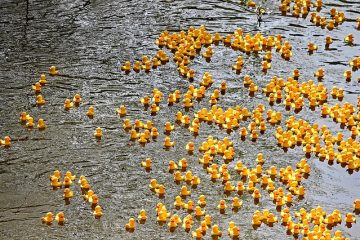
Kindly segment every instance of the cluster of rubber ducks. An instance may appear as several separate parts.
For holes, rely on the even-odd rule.
[[[320,15],[315,12],[311,13],[310,22],[311,22],[317,26],[320,26],[321,28],[325,28],[325,27],[330,31],[334,29],[336,27],[342,24],[346,19],[344,12],[340,12],[335,8],[331,8],[329,12],[330,16],[330,19],[327,19],[327,18]]]
[[[50,177],[50,184],[54,190],[60,189],[58,188],[64,187],[63,196],[64,200],[68,205],[70,203],[70,199],[74,196],[74,192],[70,188],[76,178],[77,177],[70,172],[72,171],[67,171],[64,176],[63,180],[61,180],[61,172],[58,170],[54,170],[53,174]],[[102,215],[102,209],[99,204],[99,200],[98,196],[94,192],[94,191],[90,189],[90,185],[87,180],[85,176],[81,175],[78,182],[81,188],[84,200],[90,203],[94,211],[93,214],[96,219],[100,219]],[[51,225],[53,221],[53,212],[49,212],[42,218],[42,222],[45,224]],[[64,225],[65,221],[65,215],[63,212],[59,212],[55,218],[59,225]]]
[[[356,218],[354,217],[352,213],[347,213],[343,221],[341,213],[337,208],[331,214],[327,214],[320,206],[317,207],[312,209],[308,212],[306,209],[302,208],[292,216],[290,212],[289,208],[285,208],[280,212],[281,220],[276,217],[273,213],[266,209],[261,212],[257,210],[253,215],[252,222],[253,226],[258,227],[263,223],[271,226],[272,225],[277,222],[279,222],[287,228],[287,233],[292,235],[297,239],[301,233],[304,237],[303,239],[311,240],[316,239],[348,239],[343,236],[340,230],[335,231],[333,238],[331,232],[332,228],[344,221],[346,225],[350,226],[356,222]]]
[[[230,173],[227,165],[236,158],[232,142],[226,137],[220,140],[211,136],[197,148],[201,155],[198,160],[213,182],[222,181],[225,195],[237,192],[238,196],[233,197],[231,204],[233,209],[240,208],[243,204],[240,198],[245,190],[250,193],[256,205],[262,198],[261,189],[266,190],[277,209],[281,210],[280,219],[268,210],[256,211],[252,220],[253,226],[259,226],[264,223],[270,226],[280,221],[296,239],[300,233],[306,239],[332,238],[331,232],[323,226],[334,226],[342,221],[341,213],[337,209],[331,214],[327,214],[319,207],[307,213],[304,208],[294,214],[299,221],[292,220],[289,208],[293,203],[293,198],[303,199],[306,191],[301,182],[309,176],[311,169],[307,159],[313,153],[321,159],[336,160],[350,170],[359,171],[358,143],[354,139],[359,133],[358,115],[351,104],[347,103],[342,106],[338,104],[331,106],[327,103],[329,93],[334,98],[342,100],[344,96],[344,89],[334,86],[330,93],[322,82],[316,84],[312,79],[305,82],[298,82],[301,75],[299,69],[294,69],[293,74],[285,80],[276,76],[261,90],[266,94],[270,105],[284,103],[286,110],[293,109],[296,114],[308,103],[311,110],[321,106],[322,117],[331,116],[335,122],[346,125],[352,133],[352,137],[344,140],[341,132],[334,136],[325,125],[320,128],[316,123],[312,125],[301,119],[290,117],[286,120],[287,131],[280,126],[276,128],[275,135],[279,146],[285,149],[301,146],[307,158],[303,158],[296,164],[296,168],[289,166],[278,169],[274,165],[263,171],[262,167],[265,161],[261,152],[256,159],[257,164],[255,168],[250,168],[244,165],[241,160],[237,161],[234,169],[241,179],[235,184],[230,180],[234,178]],[[236,29],[233,34],[222,36],[218,33],[212,34],[208,33],[203,25],[198,28],[190,27],[187,32],[183,31],[176,33],[162,32],[156,42],[159,47],[165,47],[174,53],[173,59],[177,66],[180,74],[190,80],[194,78],[195,71],[188,67],[192,59],[204,49],[200,55],[208,61],[213,56],[214,50],[211,44],[217,45],[221,42],[226,46],[247,54],[263,52],[262,70],[265,72],[271,68],[272,52],[273,47],[286,61],[292,57],[292,45],[287,41],[283,41],[281,35],[265,37],[258,33],[254,35],[244,34],[241,28]],[[274,125],[281,123],[283,113],[268,109],[262,104],[257,105],[252,112],[239,106],[223,109],[217,105],[221,94],[226,94],[227,85],[225,80],[209,96],[210,108],[203,108],[193,113],[193,118],[181,111],[176,112],[175,122],[186,127],[197,136],[200,124],[204,122],[217,124],[220,128],[229,131],[238,129],[242,140],[249,136],[255,142],[259,135],[267,130],[267,124]],[[222,237],[222,232],[218,225],[212,224],[211,217],[204,208],[206,204],[206,196],[201,195],[196,206],[196,201],[184,199],[191,197],[191,191],[187,185],[195,188],[202,180],[189,170],[186,158],[182,158],[177,162],[173,160],[168,162],[168,169],[177,184],[181,185],[179,194],[174,198],[174,209],[182,209],[189,214],[182,219],[176,214],[172,214],[163,203],[158,203],[156,207],[158,224],[168,223],[169,231],[174,231],[181,222],[185,231],[189,232],[192,228],[194,217],[200,220],[200,226],[191,233],[194,238],[201,239],[210,227],[212,238]],[[211,74],[206,72],[201,79],[199,89],[190,84],[186,92],[182,94],[178,89],[169,94],[167,100],[168,106],[182,102],[185,110],[194,107],[194,100],[202,100],[214,81]],[[124,119],[123,128],[130,130],[130,138],[144,143],[149,142],[149,137],[158,137],[158,129],[153,136],[153,124],[150,120],[145,123],[137,119],[133,125],[129,119]],[[163,100],[163,93],[154,88],[152,95],[143,96],[140,100],[146,111],[150,105],[151,114],[157,113]],[[149,188],[162,199],[166,193],[166,187],[154,178],[150,180]],[[243,82],[250,94],[260,90],[249,75],[245,75]],[[332,20],[336,26],[346,20],[343,13],[331,10],[332,19],[326,22],[331,25]],[[297,1],[295,5],[305,4],[299,8],[303,11],[309,11],[310,4],[319,9],[323,6],[320,0],[313,3],[306,1]],[[228,230],[230,237],[238,238],[241,230],[231,221]],[[165,64],[171,58],[161,49],[154,58]],[[239,56],[232,68],[239,74],[244,64],[243,56]],[[220,213],[224,213],[229,203],[221,198],[217,207]],[[148,158],[140,162],[142,167],[150,171],[152,167],[152,160]],[[131,217],[125,227],[130,232],[135,230],[136,220]],[[320,68],[313,74],[320,82],[325,76],[325,69]],[[170,122],[166,122],[163,131],[169,135],[176,127]],[[191,156],[196,149],[195,144],[191,141],[184,146]],[[343,220],[348,224],[353,224],[356,220],[352,213],[348,213]],[[355,58],[349,62],[353,72],[359,67],[359,59]],[[147,220],[145,209],[141,209],[138,218],[141,224]],[[142,62],[134,63],[146,71],[146,63],[150,59],[145,55]],[[314,52],[319,47],[314,43],[308,43],[308,52]],[[165,149],[175,145],[167,136],[164,141]],[[126,62],[121,69],[126,72],[131,71],[131,62]],[[332,239],[344,239],[341,231],[337,230]],[[359,211],[360,204],[358,199],[353,202],[356,215]],[[126,116],[126,110],[123,105],[118,111],[119,116]],[[351,70],[343,72],[346,80],[351,79]],[[333,42],[329,35],[325,40],[325,48]],[[241,122],[250,119],[248,127],[240,127]],[[276,179],[285,187],[274,187]],[[219,165],[215,159],[220,158],[225,162]],[[352,35],[348,35],[345,42],[350,43]],[[282,1],[282,5],[289,5],[291,1]],[[317,15],[312,14],[314,22],[318,19]],[[138,133],[139,129],[145,129],[143,133]],[[338,152],[334,153],[337,144]]]

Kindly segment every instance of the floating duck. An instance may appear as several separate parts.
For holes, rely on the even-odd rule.
[[[165,137],[164,142],[163,144],[165,148],[170,148],[174,146],[174,142],[171,142],[171,141],[170,137]]]
[[[125,229],[128,230],[134,230],[136,225],[135,219],[134,218],[130,218],[128,222],[125,226]]]
[[[188,163],[186,159],[184,158],[183,158],[179,160],[179,164],[178,164],[180,168],[184,171],[186,171],[187,167],[188,167]]]
[[[346,70],[343,75],[347,81],[350,81],[352,77],[352,71],[350,70]]]
[[[97,139],[101,139],[102,137],[102,129],[99,127],[97,127],[95,131],[94,135]]]
[[[43,218],[42,216],[42,222],[46,224],[52,224],[53,220],[53,214],[52,212],[48,212]]]
[[[150,182],[149,186],[151,188],[149,189],[156,190],[154,189],[158,188],[159,184],[158,184],[156,179],[151,179]]]
[[[344,40],[346,44],[352,45],[354,42],[354,38],[353,34],[348,34],[345,38]]]
[[[160,196],[161,196],[165,195],[166,191],[165,187],[163,187],[165,186],[161,184],[159,185],[158,186],[155,190],[156,193]]]
[[[36,82],[33,86],[32,84],[32,91],[33,89],[35,93],[40,93],[41,91],[41,86],[42,86],[40,82]]]
[[[145,209],[141,209],[139,215],[138,216],[138,220],[139,218],[140,222],[145,222],[147,219],[147,214]]]
[[[89,118],[90,118],[94,117],[95,113],[94,107],[93,106],[89,106],[88,110],[86,114]]]
[[[144,97],[140,99],[140,101],[144,106],[148,106],[150,103],[150,97],[148,96],[144,96]]]
[[[190,196],[191,194],[191,193],[187,188],[186,186],[182,186],[181,188],[180,195],[184,197]]]
[[[345,218],[345,222],[348,223],[356,223],[356,219],[353,215],[352,213],[347,213]]]
[[[220,237],[222,236],[222,232],[219,227],[219,226],[215,224],[215,225],[212,226],[211,236],[214,237]]]
[[[240,208],[242,205],[243,204],[242,199],[241,201],[238,197],[234,197],[232,200],[232,207],[235,208]]]
[[[56,214],[55,219],[58,223],[60,225],[64,224],[65,220],[65,216],[63,212],[60,212]]]
[[[218,205],[217,208],[222,212],[223,210],[224,212],[227,207],[226,202],[226,201],[222,199],[223,200],[220,200]]]
[[[64,109],[67,110],[71,109],[72,108],[74,104],[70,99],[66,99],[64,102]]]
[[[323,68],[319,68],[314,74],[314,76],[318,78],[318,79],[322,79],[324,77],[325,73],[323,72],[325,72]]]
[[[126,61],[122,67],[121,65],[121,70],[124,71],[129,72],[127,71],[131,71],[131,65],[130,61]]]
[[[73,197],[74,193],[73,195],[73,190],[72,192],[69,188],[65,188],[64,190],[64,194],[63,195],[64,199],[68,199]]]
[[[11,145],[11,138],[9,136],[5,136],[4,139],[5,140],[1,140],[0,138],[0,145],[4,145],[6,147],[10,147]]]
[[[181,196],[177,196],[175,197],[174,206],[177,207],[182,207],[184,205],[184,201],[183,203]]]
[[[197,239],[202,239],[203,235],[203,231],[202,228],[197,228],[196,230],[192,232],[192,236]]]
[[[312,42],[309,42],[308,45],[308,51],[311,52],[316,51],[318,48],[316,44]]]
[[[124,129],[128,129],[132,128],[132,124],[130,120],[128,119],[124,119],[123,123],[123,127]]]
[[[360,199],[356,199],[354,202],[353,208],[354,206],[355,211],[360,211]]]
[[[153,103],[150,108],[152,108],[150,110],[152,114],[156,114],[160,109],[159,105],[158,107],[155,103]]]
[[[51,76],[55,76],[58,75],[58,71],[56,67],[57,66],[50,66],[49,69],[49,73]]]
[[[47,82],[46,75],[45,74],[41,74],[40,77],[39,82],[41,85],[45,85]]]
[[[58,179],[60,178],[54,177],[52,177],[51,180],[51,186],[55,188],[58,188],[62,186],[62,182]]]
[[[145,168],[150,169],[152,168],[152,160],[150,158],[146,158],[148,159],[144,159],[146,160],[141,162],[141,166]]]
[[[44,105],[46,102],[43,96],[41,95],[37,95],[36,98],[36,104],[39,106]]]

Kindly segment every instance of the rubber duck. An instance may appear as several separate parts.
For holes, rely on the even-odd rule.
[[[343,75],[345,77],[346,81],[350,81],[352,77],[352,71],[350,70],[346,70]]]
[[[267,216],[267,223],[271,223],[270,224],[274,223],[278,221],[278,218],[276,217],[275,216],[273,213],[269,213]]]
[[[41,74],[40,77],[39,82],[41,85],[45,85],[47,82],[46,75],[45,74]]]
[[[72,181],[70,177],[66,176],[64,178],[63,184],[65,188],[68,188],[72,183]]]
[[[219,201],[219,203],[217,207],[220,211],[220,212],[225,211],[226,207],[227,209],[226,201],[222,199],[222,200]]]
[[[234,226],[230,229],[229,233],[230,237],[234,238],[238,238],[240,235],[240,231],[239,227],[235,226]]]
[[[226,182],[224,187],[224,191],[227,192],[231,192],[235,190],[235,188],[232,184],[231,182]]]
[[[176,171],[174,174],[174,181],[178,182],[184,180],[184,175],[183,177],[180,171]]]
[[[98,139],[101,139],[102,137],[102,129],[99,127],[98,126],[95,130],[94,136]]]
[[[318,79],[322,79],[324,77],[325,73],[323,72],[325,72],[323,68],[319,68],[314,74],[314,76],[318,78]]]
[[[180,168],[184,171],[186,171],[187,167],[188,167],[188,163],[186,159],[184,158],[183,158],[179,160],[179,164],[178,164]]]
[[[265,71],[266,71],[271,68],[271,63],[267,61],[262,61],[262,70]]]
[[[150,169],[152,168],[152,160],[150,158],[146,158],[148,159],[144,159],[146,160],[141,162],[141,166],[145,168]]]
[[[132,128],[132,124],[130,120],[128,119],[124,119],[123,124],[123,128],[126,129],[131,129]]]
[[[55,177],[51,177],[51,186],[55,188],[58,188],[62,186],[62,182],[58,179],[60,178]]]
[[[184,197],[190,196],[191,195],[191,191],[188,190],[186,186],[182,186],[180,191],[180,195]]]
[[[0,145],[4,145],[6,147],[10,147],[11,145],[11,138],[9,136],[5,136],[4,139],[5,140],[1,140],[0,138]]]
[[[90,118],[94,117],[95,113],[95,110],[93,106],[89,106],[88,110],[86,114],[89,118]]]
[[[205,210],[201,210],[203,209],[199,206],[196,206],[195,209],[195,215],[196,217],[200,217],[205,215]]]
[[[354,206],[355,211],[360,211],[360,199],[356,199],[354,202],[353,208]]]
[[[140,101],[144,106],[148,106],[150,103],[150,97],[148,96],[144,96],[144,97],[140,99]]]
[[[121,105],[117,110],[118,115],[122,116],[126,116],[127,112],[126,107],[123,105]]]
[[[174,126],[173,124],[172,126],[170,122],[166,122],[164,126],[164,128],[166,132],[170,132],[174,130],[175,127]]]
[[[232,200],[232,207],[235,208],[240,208],[242,205],[243,203],[244,202],[237,197],[234,197]]]
[[[348,34],[344,39],[345,43],[351,45],[354,43],[354,38],[353,34]]]
[[[41,91],[41,86],[42,86],[40,82],[36,82],[36,83],[32,85],[32,91],[33,89],[35,93],[40,93]]]
[[[198,228],[194,231],[192,232],[192,236],[197,239],[202,239],[203,235],[203,231],[202,228],[198,227],[200,228]]]
[[[187,201],[189,202],[183,204],[183,208],[187,210],[188,212],[192,212],[194,209],[194,202],[191,200]]]
[[[64,102],[64,109],[67,110],[71,109],[72,108],[74,104],[70,99],[66,99]]]
[[[157,186],[159,187],[155,189],[155,192],[160,196],[164,196],[166,192],[166,190],[164,186],[164,185],[161,184]]]
[[[152,114],[156,114],[160,109],[159,105],[158,107],[155,103],[153,103],[150,108],[151,113]]]
[[[316,51],[318,48],[316,44],[312,42],[309,42],[308,45],[308,51],[311,52]]]
[[[134,230],[136,226],[136,223],[134,218],[130,218],[128,221],[128,222],[125,226],[126,230]]]
[[[44,105],[46,102],[43,96],[41,95],[37,95],[36,98],[36,104],[39,106]]]
[[[127,61],[124,63],[125,64],[121,66],[121,70],[127,72],[131,71],[131,65],[130,61]]]
[[[352,213],[347,213],[345,217],[345,222],[348,223],[356,223],[356,219],[353,215]]]
[[[163,145],[165,148],[170,148],[174,146],[174,142],[171,142],[171,141],[170,137],[165,137]]]
[[[56,214],[55,219],[58,223],[59,225],[63,225],[65,221],[65,216],[63,212],[60,212]]]
[[[73,195],[73,191],[68,188],[65,188],[64,190],[64,194],[63,195],[64,199],[68,199],[73,197],[74,193]]]
[[[254,188],[254,192],[252,194],[253,198],[257,200],[261,198],[261,194],[259,190],[256,188]]]
[[[43,218],[42,216],[42,222],[46,224],[50,224],[48,225],[52,224],[53,220],[53,214],[52,212],[48,212]]]
[[[212,226],[211,236],[214,237],[220,237],[222,236],[222,232],[219,227],[219,226],[215,224],[215,225]]]
[[[252,225],[259,226],[262,224],[262,220],[261,222],[262,217],[260,211],[258,211],[258,210],[254,212],[252,219]]]
[[[138,218],[140,221],[140,223],[144,223],[147,219],[147,214],[145,209],[141,209],[139,213]]]
[[[57,66],[50,66],[49,69],[49,73],[51,76],[55,76],[58,75],[58,71],[56,67]]]
[[[135,72],[139,72],[142,68],[142,65],[140,61],[135,61],[134,66],[133,64],[133,69]]]
[[[183,105],[186,109],[187,108],[193,107],[193,103],[191,99],[186,97],[186,98],[183,99]]]
[[[149,186],[151,188],[149,189],[156,190],[154,189],[158,188],[159,184],[158,184],[156,179],[151,179],[150,182]]]

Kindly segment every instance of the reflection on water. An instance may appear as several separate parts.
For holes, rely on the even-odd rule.
[[[223,1],[113,1],[28,1],[16,1],[4,0],[0,6],[0,96],[1,136],[10,135],[13,143],[10,149],[0,149],[0,209],[0,225],[1,235],[10,239],[23,239],[26,235],[31,239],[67,239],[73,237],[80,239],[94,238],[111,239],[186,239],[191,237],[180,228],[171,234],[165,226],[161,227],[156,223],[154,207],[159,200],[148,188],[149,179],[155,178],[161,183],[166,183],[167,195],[162,201],[170,208],[179,189],[167,172],[167,161],[187,157],[190,169],[203,180],[199,187],[192,191],[192,199],[197,200],[200,194],[207,195],[207,213],[212,213],[213,219],[223,230],[227,229],[229,220],[240,226],[242,239],[292,239],[278,223],[272,228],[262,225],[256,232],[249,226],[253,211],[267,208],[275,211],[273,203],[266,197],[255,206],[249,193],[242,196],[244,204],[239,213],[219,215],[216,207],[220,199],[233,199],[223,195],[222,184],[210,183],[208,176],[197,162],[199,154],[188,156],[184,147],[190,139],[198,147],[210,134],[221,138],[228,136],[232,140],[238,157],[248,166],[255,167],[254,160],[258,152],[263,152],[266,160],[264,169],[275,164],[278,168],[296,164],[304,155],[297,147],[285,153],[277,147],[271,131],[267,131],[256,143],[239,141],[237,131],[229,135],[213,126],[201,126],[201,134],[195,139],[187,130],[179,126],[170,136],[177,142],[173,150],[163,152],[162,143],[165,135],[161,133],[157,141],[142,147],[128,140],[128,134],[122,128],[122,121],[114,112],[122,104],[126,105],[130,119],[152,120],[160,130],[166,121],[173,121],[176,112],[182,108],[178,105],[170,107],[162,103],[160,113],[153,117],[143,110],[139,100],[142,95],[150,94],[155,86],[167,95],[177,89],[184,93],[189,83],[178,75],[175,65],[171,62],[147,74],[143,73],[125,75],[119,71],[119,66],[127,60],[137,60],[143,55],[153,56],[157,48],[153,41],[163,30],[180,31],[192,25],[198,26],[204,24],[210,32],[231,33],[239,26],[247,32],[260,32],[265,35],[282,34],[293,46],[294,57],[287,63],[275,53],[271,69],[266,76],[260,71],[261,57],[244,56],[245,65],[241,74],[237,75],[230,70],[239,53],[222,46],[215,47],[215,52],[211,62],[207,63],[200,57],[195,59],[192,65],[198,74],[194,82],[195,86],[204,72],[209,70],[215,81],[212,88],[219,86],[222,80],[228,81],[228,93],[221,100],[222,107],[240,105],[253,109],[259,102],[268,106],[266,98],[260,93],[251,99],[242,84],[243,75],[250,74],[257,85],[264,87],[273,75],[288,77],[294,68],[300,68],[303,80],[311,79],[318,68],[323,67],[327,73],[323,83],[330,90],[334,84],[345,89],[345,101],[356,103],[360,88],[356,81],[345,83],[342,76],[349,60],[359,55],[358,46],[344,46],[343,39],[346,34],[354,33],[356,43],[360,42],[360,33],[354,28],[360,7],[358,1],[330,1],[321,12],[326,13],[334,6],[345,12],[349,21],[331,32],[315,26],[306,19],[280,16],[275,5],[267,5],[273,12],[265,17],[261,28],[256,27],[256,16],[242,7]],[[360,180],[358,171],[350,175],[338,165],[330,166],[313,158],[310,162],[312,170],[310,177],[303,182],[308,192],[305,199],[296,203],[293,209],[311,208],[321,205],[327,213],[338,207],[343,213],[352,211],[353,200],[359,198]],[[73,187],[75,196],[67,206],[62,199],[62,190],[51,191],[48,179],[54,169],[70,170],[78,176],[84,174],[99,197],[104,214],[102,221],[94,220],[90,206],[83,201],[78,186]],[[48,79],[49,83],[42,92],[48,104],[36,108],[34,95],[30,87],[50,65],[57,65],[62,76]],[[18,123],[18,116],[21,111],[26,111],[37,119],[41,117],[47,122],[46,131],[30,130]],[[55,212],[64,211],[68,222],[63,227],[42,225],[39,218],[49,211]],[[142,207],[148,211],[149,219],[145,225],[138,226],[134,233],[128,234],[123,227],[130,217],[136,217]],[[336,131],[341,129],[328,119],[319,119],[319,108],[314,112],[305,108],[296,117],[327,125]],[[80,92],[84,103],[68,112],[63,110],[63,100],[72,97]],[[352,239],[360,239],[359,223],[350,228],[340,227]],[[153,158],[153,170],[148,174],[138,165],[147,157]],[[319,45],[319,50],[310,57],[306,51],[309,40]],[[101,142],[96,142],[92,136],[96,127],[102,127],[104,136]],[[324,40],[326,35],[331,35],[334,41],[331,51],[324,51]],[[90,105],[95,106],[96,116],[89,120],[85,114]],[[284,111],[282,105],[274,105],[273,109],[284,112],[284,119],[292,113]],[[208,105],[206,100],[196,104],[196,110]],[[353,73],[353,79],[360,77],[359,72]],[[332,99],[330,105],[338,102]]]

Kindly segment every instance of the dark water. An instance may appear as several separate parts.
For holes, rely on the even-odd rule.
[[[267,4],[273,13],[265,17],[261,28],[256,27],[256,16],[243,8],[225,1],[124,1],[104,0],[82,1],[78,0],[50,1],[14,1],[0,0],[0,129],[0,138],[10,134],[13,143],[10,149],[0,148],[0,239],[189,239],[192,235],[185,233],[180,226],[173,234],[169,232],[167,226],[160,227],[157,223],[154,209],[157,202],[162,201],[171,211],[173,202],[180,189],[172,180],[172,175],[167,172],[167,161],[186,157],[194,174],[200,176],[202,182],[196,190],[192,190],[192,199],[197,201],[199,194],[207,195],[207,213],[213,215],[213,220],[225,233],[229,221],[233,221],[241,228],[241,239],[293,239],[279,223],[272,228],[263,225],[256,231],[251,228],[251,218],[254,211],[268,208],[275,213],[275,207],[265,192],[260,203],[255,206],[249,193],[243,196],[244,205],[237,214],[227,211],[225,215],[220,215],[216,207],[220,199],[224,198],[230,201],[232,197],[224,197],[221,183],[212,183],[197,161],[199,154],[187,156],[184,145],[192,139],[197,147],[209,134],[221,138],[228,136],[234,141],[237,159],[241,159],[247,167],[256,167],[254,160],[258,152],[263,152],[266,160],[264,170],[273,164],[278,167],[293,166],[303,157],[303,152],[298,147],[285,153],[276,146],[272,127],[254,143],[250,141],[241,142],[237,131],[229,135],[214,126],[201,126],[201,133],[195,140],[186,128],[179,127],[170,135],[176,142],[175,148],[169,151],[162,150],[163,133],[156,141],[143,147],[128,141],[128,134],[122,128],[122,120],[114,113],[120,104],[126,104],[129,119],[153,120],[160,133],[165,121],[174,122],[175,113],[182,109],[180,104],[170,108],[163,102],[159,115],[153,117],[143,109],[138,99],[144,95],[149,95],[155,86],[166,95],[178,88],[184,93],[189,83],[178,75],[175,65],[171,62],[148,74],[144,73],[125,75],[118,70],[124,61],[140,59],[142,55],[153,56],[157,50],[154,40],[163,30],[178,31],[204,24],[210,32],[231,33],[239,26],[247,32],[254,33],[258,31],[265,35],[282,34],[294,47],[292,61],[286,62],[274,53],[271,71],[265,76],[260,70],[261,58],[253,56],[244,57],[245,65],[243,72],[237,76],[230,68],[240,53],[221,46],[215,48],[215,53],[210,63],[206,63],[201,57],[196,58],[192,65],[198,73],[194,82],[195,87],[204,72],[209,71],[215,79],[212,90],[223,80],[228,81],[228,93],[219,101],[223,108],[238,105],[245,106],[252,110],[258,104],[263,102],[268,110],[267,98],[259,93],[253,98],[249,97],[241,82],[245,74],[250,74],[257,85],[264,86],[275,75],[287,78],[295,67],[301,70],[301,80],[309,80],[320,66],[327,72],[323,83],[330,89],[335,85],[344,88],[346,93],[344,100],[355,104],[360,90],[358,81],[359,71],[353,74],[353,80],[346,84],[342,74],[349,68],[348,61],[359,55],[360,33],[355,28],[355,20],[359,17],[360,5],[358,1],[331,1],[321,10],[324,16],[333,6],[344,12],[349,21],[330,32],[315,26],[306,19],[280,16],[275,5]],[[360,177],[358,171],[351,175],[338,165],[332,166],[314,159],[309,159],[312,170],[310,177],[304,182],[307,192],[304,200],[295,202],[294,211],[303,207],[309,210],[319,205],[329,213],[337,207],[344,214],[353,210],[352,204],[355,199],[360,198]],[[49,177],[56,168],[63,172],[70,170],[78,176],[84,174],[99,197],[104,214],[100,221],[93,218],[90,206],[81,198],[78,184],[72,187],[76,195],[67,206],[62,199],[62,190],[52,191],[49,185]],[[48,76],[49,83],[42,92],[48,104],[40,108],[36,107],[34,94],[30,87],[50,65],[57,65],[62,76],[52,78]],[[21,111],[26,111],[37,119],[43,117],[48,125],[45,131],[29,130],[17,122]],[[68,222],[63,227],[42,225],[40,219],[48,211],[64,211]],[[149,218],[145,225],[138,225],[134,234],[127,233],[123,227],[130,217],[136,217],[141,208],[147,209]],[[334,133],[341,129],[328,119],[320,119],[319,109],[313,112],[306,107],[296,117],[328,125]],[[160,200],[146,187],[152,177],[166,184],[167,192],[165,199]],[[82,105],[67,112],[63,110],[63,100],[73,97],[75,93],[80,93],[83,98]],[[360,224],[356,224],[350,229],[342,226],[336,227],[352,239],[360,239]],[[147,174],[140,166],[140,161],[148,157],[153,158],[153,171]],[[308,41],[313,41],[319,45],[319,49],[312,57],[307,54],[306,50]],[[357,44],[352,47],[343,45],[343,37],[353,32]],[[331,51],[324,51],[324,39],[327,34],[335,39]],[[99,144],[92,135],[96,127],[103,127],[104,137]],[[96,115],[91,121],[85,114],[89,105],[95,105]],[[284,118],[294,113],[284,111],[283,105],[275,105],[273,109],[284,112]],[[195,110],[209,105],[205,100],[195,106]],[[244,122],[242,126],[247,126],[249,122]],[[338,101],[330,100],[331,105]]]

